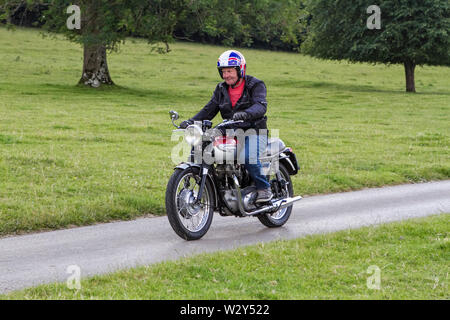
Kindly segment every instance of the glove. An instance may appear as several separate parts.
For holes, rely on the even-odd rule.
[[[250,118],[250,115],[246,112],[238,112],[233,115],[233,120],[236,121],[240,120],[244,120],[244,121]]]
[[[184,120],[186,121],[181,122],[180,127],[182,129],[186,129],[188,126],[193,124],[195,122],[190,119],[188,120]]]

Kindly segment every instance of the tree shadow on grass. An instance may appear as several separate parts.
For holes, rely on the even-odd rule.
[[[98,88],[92,88],[82,85],[73,85],[57,84],[45,83],[40,85],[34,86],[39,94],[55,94],[67,96],[90,96],[109,97],[111,93],[123,96],[130,96],[130,98],[154,98],[172,100],[176,97],[181,96],[180,94],[169,89],[150,89],[132,88],[116,85],[104,85]]]
[[[152,89],[134,88],[117,85],[105,85],[98,88],[92,88],[82,85],[44,83],[38,85],[22,86],[18,89],[22,95],[30,95],[55,94],[65,96],[103,97],[106,98],[111,97],[111,93],[117,94],[121,96],[128,96],[132,99],[147,98],[157,99],[161,101],[173,102],[174,100],[183,98],[193,93],[188,91],[168,89]],[[402,90],[388,90],[378,86],[351,84],[342,84],[334,82],[297,80],[293,79],[279,79],[266,81],[268,87],[275,86],[273,87],[292,88],[290,89],[302,88],[324,90],[331,90],[341,92],[360,92],[364,93],[405,95],[412,94]],[[422,92],[420,86],[416,95],[427,95],[450,96],[450,91]],[[193,89],[189,88],[189,91]]]
[[[275,86],[291,88],[325,89],[334,90],[342,92],[357,92],[376,93],[399,94],[401,95],[410,94],[404,90],[390,90],[379,87],[367,85],[349,84],[343,84],[334,82],[316,81],[295,80],[291,79],[287,80],[280,79],[282,80],[277,80],[267,81],[267,86]],[[420,86],[417,90],[419,91],[414,94],[427,95],[450,95],[450,91],[426,92],[421,92]]]

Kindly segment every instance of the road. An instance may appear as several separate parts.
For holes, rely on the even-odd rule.
[[[445,181],[369,189],[359,191],[307,197],[295,204],[289,221],[282,228],[270,229],[265,227],[255,218],[222,217],[216,214],[209,231],[201,240],[190,242],[184,241],[173,232],[166,217],[144,218],[131,221],[118,222],[19,236],[0,238],[0,294],[44,283],[57,282],[65,282],[74,273],[70,266],[78,266],[82,277],[85,277],[131,267],[176,259],[201,253],[228,250],[242,246],[282,239],[298,238],[313,234],[320,234],[401,220],[435,214],[450,213],[450,180]]]

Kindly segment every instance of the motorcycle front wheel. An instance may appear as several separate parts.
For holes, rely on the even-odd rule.
[[[205,187],[200,202],[195,201],[199,191],[201,178],[197,166],[185,169],[176,169],[170,179],[167,186],[165,200],[167,217],[171,226],[177,235],[186,240],[197,240],[204,236],[209,229],[212,221],[214,209],[213,200],[214,202],[213,189],[209,180],[206,181]]]

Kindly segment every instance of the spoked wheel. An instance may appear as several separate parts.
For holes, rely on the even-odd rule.
[[[272,228],[281,226],[285,224],[290,217],[293,205],[290,205],[271,214],[268,213],[258,216],[258,219],[266,226]],[[285,182],[284,187],[282,191],[283,195],[283,199],[284,198],[294,197],[292,182],[289,174],[287,170],[283,165],[284,164],[279,163],[279,170],[282,178]]]
[[[188,240],[197,240],[204,236],[210,227],[212,221],[214,208],[213,201],[213,190],[210,181],[206,181],[205,187],[202,196],[201,201],[197,202],[195,201],[199,192],[201,179],[198,168],[194,167],[183,170],[181,169],[176,169],[168,183],[166,191],[166,210],[169,221],[174,231],[182,238]]]

